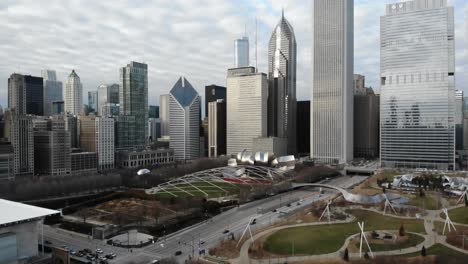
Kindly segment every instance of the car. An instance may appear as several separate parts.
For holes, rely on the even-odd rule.
[[[100,264],[108,264],[108,261],[106,260],[100,260]]]
[[[114,257],[110,254],[108,254],[104,256],[108,259],[113,259]]]
[[[230,232],[230,231],[226,229],[226,230],[223,231],[223,234],[226,234]]]
[[[159,263],[159,260],[154,260],[150,262],[150,264],[154,264]]]
[[[277,211],[277,209],[274,209],[272,212],[276,213]]]
[[[76,255],[78,253],[74,251],[72,249],[69,253],[72,255]]]
[[[104,253],[101,249],[97,248],[99,249],[96,249],[96,253],[99,254],[103,254]]]
[[[182,254],[182,251],[178,250],[180,251],[177,251],[173,254],[176,256],[178,256]]]
[[[53,243],[47,240],[45,240],[44,243],[47,244],[51,244]]]
[[[287,207],[291,207],[291,204],[289,203],[288,202]]]
[[[253,219],[250,223],[250,225],[255,225],[256,223],[256,219]]]
[[[111,252],[110,255],[114,258],[118,257],[117,256],[115,253]]]

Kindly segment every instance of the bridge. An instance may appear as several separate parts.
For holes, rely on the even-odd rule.
[[[295,189],[307,187],[313,187],[331,189],[340,192],[343,196],[346,201],[359,204],[378,204],[384,202],[387,198],[390,200],[400,199],[401,197],[399,195],[388,193],[390,194],[382,194],[384,193],[373,195],[374,196],[356,194],[352,193],[345,189],[340,187],[325,184],[313,183],[292,183],[292,189]]]

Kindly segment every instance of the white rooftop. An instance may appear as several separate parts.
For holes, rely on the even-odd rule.
[[[11,201],[2,199],[0,199],[0,212],[2,212],[0,215],[0,226],[7,225],[11,225],[17,222],[29,221],[29,220],[43,217],[60,213],[59,211],[47,209],[39,207]]]

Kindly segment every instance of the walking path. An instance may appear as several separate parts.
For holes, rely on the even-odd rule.
[[[328,225],[328,223],[316,222],[275,227],[261,232],[253,236],[253,238],[244,242],[240,250],[240,255],[238,258],[229,260],[229,262],[233,264],[252,263],[276,263],[295,262],[307,260],[313,260],[317,261],[322,260],[327,260],[341,258],[344,251],[349,245],[352,240],[360,234],[355,234],[345,239],[344,244],[338,251],[328,254],[305,256],[284,257],[263,259],[253,259],[249,257],[249,249],[253,242],[254,241],[262,237],[283,229],[294,227],[298,227],[324,225]],[[426,234],[407,232],[412,234],[424,237],[424,241],[417,246],[408,248],[390,251],[374,252],[374,255],[379,256],[391,256],[411,254],[411,253],[420,252],[423,246],[428,248],[438,243],[449,248],[468,255],[468,250],[464,250],[449,244],[446,241],[446,236],[440,235],[435,230],[434,222],[439,221],[444,221],[446,220],[440,217],[442,210],[427,210],[427,214],[421,218],[424,222]],[[370,211],[381,214],[383,213],[374,208],[365,208],[358,206],[353,206],[349,208]],[[329,224],[341,224],[354,222],[355,218],[353,217],[344,221],[333,221]],[[419,219],[415,217],[399,216],[390,214],[386,214],[386,216],[401,219]],[[349,253],[350,258],[359,258],[359,253]],[[464,206],[462,204],[448,208],[450,210]],[[463,225],[461,224],[453,223],[456,225]]]

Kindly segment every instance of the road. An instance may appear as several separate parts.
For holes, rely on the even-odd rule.
[[[134,249],[130,252],[126,249],[110,246],[99,240],[93,240],[81,235],[72,233],[52,227],[44,226],[44,238],[59,246],[64,245],[72,248],[76,251],[85,248],[95,249],[100,247],[106,254],[112,252],[119,257],[109,262],[118,264],[129,263],[148,263],[155,259],[159,259],[173,256],[177,250],[183,253],[175,257],[181,264],[190,256],[199,257],[199,243],[201,250],[205,249],[206,252],[224,239],[229,239],[229,233],[234,233],[234,237],[240,237],[251,219],[255,218],[257,223],[251,226],[252,231],[269,225],[280,220],[281,215],[308,206],[316,201],[328,199],[337,192],[330,190],[325,190],[324,194],[320,195],[315,188],[307,190],[296,190],[246,204],[224,212],[204,222],[179,231],[161,238],[154,244],[141,249]],[[362,181],[365,177],[355,177],[345,177],[335,178],[325,183],[347,188]],[[225,235],[224,230],[230,230]],[[299,206],[297,201],[301,201]],[[277,208],[277,212],[272,211]]]

